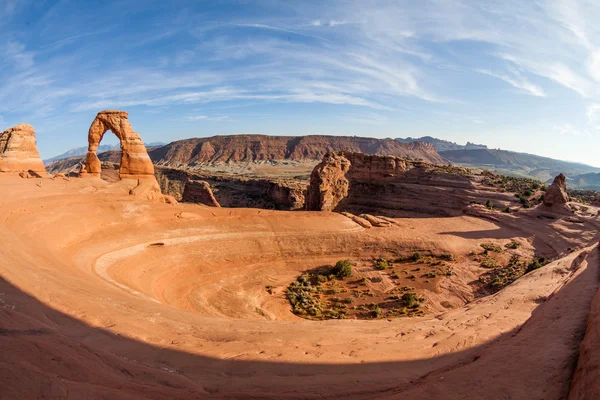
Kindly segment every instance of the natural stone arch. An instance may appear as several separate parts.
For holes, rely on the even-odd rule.
[[[105,133],[109,130],[115,134],[119,140],[122,152],[119,174],[121,179],[130,178],[141,178],[150,177],[154,178],[154,168],[141,137],[133,129],[128,120],[128,113],[123,111],[111,110],[106,110],[98,113],[95,119],[91,124],[88,135],[88,152],[86,158],[86,163],[81,172],[99,176],[101,172],[101,163],[97,156],[96,152],[101,141]]]

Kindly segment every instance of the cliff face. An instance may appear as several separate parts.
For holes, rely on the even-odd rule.
[[[182,196],[182,200],[185,202],[191,202],[203,204],[208,206],[217,207],[221,206],[215,198],[211,188],[208,182],[199,180],[190,180],[185,183],[184,190]]]
[[[419,159],[433,163],[447,163],[445,159],[439,155],[432,144],[419,142],[411,143],[400,143],[392,139],[381,139],[357,137],[316,135],[295,137],[258,135],[236,135],[232,136],[218,136],[207,138],[199,138],[177,141],[163,147],[150,151],[150,156],[155,164],[163,166],[176,167],[203,165],[217,163],[272,161],[290,160],[294,161],[309,160],[321,160],[327,153],[340,151],[357,152],[371,154],[382,154]]]
[[[306,189],[306,184],[298,181],[255,179],[244,178],[236,176],[195,173],[187,171],[162,167],[157,167],[155,174],[163,193],[171,195],[178,201],[193,202],[216,206],[229,207],[243,207],[288,210],[303,209]],[[210,189],[212,193],[212,199],[208,197],[205,188],[198,188],[198,181],[204,182]]]
[[[356,214],[365,213],[374,213],[391,216],[403,216],[414,213],[446,216],[462,214],[464,209],[471,203],[485,204],[490,199],[498,208],[516,205],[514,197],[509,194],[483,188],[478,183],[479,177],[472,176],[467,169],[448,166],[437,166],[426,162],[406,160],[398,157],[371,155],[347,152],[329,153],[313,170],[306,198],[306,209],[313,211],[348,211]]]

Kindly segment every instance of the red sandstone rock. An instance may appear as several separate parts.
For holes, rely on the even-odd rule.
[[[220,207],[220,205],[215,198],[211,188],[209,184],[205,181],[199,180],[189,180],[185,185],[183,196],[183,201],[188,202],[199,203],[214,207]]]
[[[34,128],[28,124],[19,124],[0,133],[0,172],[21,172],[23,171],[32,172],[38,175],[46,176],[46,172],[37,148],[35,133]]]
[[[392,139],[381,139],[358,137],[314,135],[294,137],[284,136],[250,135],[236,135],[232,136],[219,136],[204,138],[185,139],[151,151],[150,156],[155,163],[160,166],[179,167],[226,162],[245,162],[275,160],[321,160],[327,153],[344,151],[369,154],[392,155],[418,159],[434,163],[448,163],[445,159],[438,154],[434,146],[429,143],[418,142],[412,143],[401,143]]]
[[[558,208],[565,207],[568,200],[568,197],[566,184],[566,180],[565,176],[561,173],[556,177],[544,196],[543,204],[547,207]]]
[[[310,184],[307,194],[305,205],[307,210],[318,211],[333,211],[338,205],[348,194],[349,186],[349,182],[346,176],[351,166],[351,162],[340,153],[328,153],[321,163],[316,166],[311,175]]]
[[[89,130],[88,139],[89,144],[84,172],[99,175],[101,171],[101,164],[96,153],[96,151],[105,133],[110,130],[119,138],[122,151],[120,166],[120,174],[121,178],[143,178],[150,177],[154,178],[154,168],[141,138],[133,129],[128,120],[128,113],[123,111],[106,110],[98,113]]]

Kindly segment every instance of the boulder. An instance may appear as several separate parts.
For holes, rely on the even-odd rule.
[[[46,176],[46,172],[37,148],[35,132],[33,127],[28,124],[19,124],[0,133],[0,172],[21,172],[25,171],[34,176]]]

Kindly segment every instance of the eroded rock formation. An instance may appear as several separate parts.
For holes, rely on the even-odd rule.
[[[92,174],[99,176],[101,172],[101,163],[96,153],[97,149],[105,133],[109,130],[113,132],[119,139],[122,152],[119,171],[121,179],[128,178],[142,179],[147,178],[154,179],[154,168],[141,137],[134,131],[128,120],[128,113],[123,111],[107,110],[99,112],[90,127],[88,137],[88,150],[85,165],[81,172]]]
[[[445,165],[438,165],[392,156],[385,156],[346,152],[328,153],[321,163],[313,170],[306,198],[306,211],[346,211],[359,216],[361,225],[367,225],[362,220],[366,221],[373,226],[373,222],[366,219],[364,215],[389,216],[405,216],[409,214],[438,215],[442,216],[461,215],[467,206],[472,203],[484,204],[490,199],[496,207],[503,208],[516,205],[514,195],[483,187],[481,182],[485,177],[481,175],[476,176],[465,168]]]
[[[568,201],[568,197],[566,183],[566,178],[562,173],[556,176],[552,184],[548,189],[544,197],[543,203],[545,207],[558,208],[565,207]]]
[[[32,175],[40,175],[45,176],[46,174],[43,163],[38,152],[34,128],[28,124],[19,124],[0,133],[0,172],[27,172]]]
[[[333,211],[338,205],[342,201],[347,197],[350,185],[349,181],[346,175],[349,171],[352,163],[345,157],[343,153],[328,153],[320,164],[317,165],[311,174],[310,184],[306,197],[305,206],[307,210],[316,211]]]
[[[214,207],[220,207],[220,205],[215,198],[211,188],[208,182],[200,180],[189,180],[185,185],[182,197],[184,202],[198,203]]]

